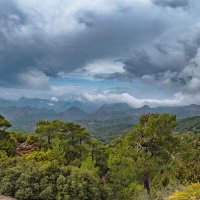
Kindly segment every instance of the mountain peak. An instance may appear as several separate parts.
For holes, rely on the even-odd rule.
[[[27,98],[23,96],[24,97],[21,97],[17,100],[19,101],[23,100],[27,100],[29,98]]]
[[[84,112],[84,111],[79,108],[78,108],[74,106],[73,106],[69,108],[68,107],[67,112],[79,111]]]
[[[145,109],[149,109],[151,108],[147,105],[144,105],[140,108]]]
[[[124,111],[132,109],[131,108],[128,104],[124,103],[116,103],[112,104],[105,104],[101,106],[98,110],[113,111]]]

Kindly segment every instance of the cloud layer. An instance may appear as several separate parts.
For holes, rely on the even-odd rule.
[[[71,0],[67,1],[59,0],[30,1],[26,0],[0,0],[0,86],[2,91],[10,90],[15,91],[12,97],[24,96],[26,90],[38,97],[41,95],[45,97],[64,95],[65,91],[60,94],[63,88],[73,88],[73,85],[60,84],[60,89],[54,90],[57,86],[51,83],[51,79],[55,80],[62,76],[68,77],[74,72],[81,77],[93,79],[93,85],[98,84],[94,81],[103,80],[118,80],[118,87],[122,82],[133,83],[133,87],[123,93],[118,91],[107,94],[108,87],[99,95],[90,93],[92,87],[85,87],[85,83],[78,81],[79,92],[74,89],[70,89],[72,96],[84,95],[86,92],[85,98],[92,101],[96,99],[113,102],[122,100],[136,106],[147,103],[151,105],[170,104],[180,104],[199,103],[197,94],[200,90],[200,24],[199,15],[200,2],[195,0],[96,0],[92,2],[88,0]],[[139,97],[134,92],[134,82],[139,82],[145,87],[152,85],[166,91],[167,98],[149,98],[144,93],[144,97]],[[44,96],[39,92],[45,90]],[[154,96],[159,97],[159,93]],[[190,96],[193,101],[189,100]]]

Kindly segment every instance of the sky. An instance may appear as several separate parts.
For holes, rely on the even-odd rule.
[[[152,107],[161,106],[179,106],[193,104],[200,104],[200,0],[86,0],[0,0],[0,98],[11,99],[17,99],[21,97],[52,99],[57,101],[66,100],[74,100],[107,103],[114,103],[118,102],[127,103],[134,107],[140,107],[147,104]]]

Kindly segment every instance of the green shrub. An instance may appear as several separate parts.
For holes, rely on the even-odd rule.
[[[32,135],[28,135],[26,140],[26,144],[30,144],[39,143],[40,141],[40,140],[37,135],[36,135],[30,134]]]
[[[168,200],[199,200],[200,198],[200,185],[198,182],[197,184],[193,184],[188,186],[184,188],[182,189],[184,190],[178,191],[177,191],[171,195],[167,198],[165,199]]]
[[[14,156],[16,152],[16,144],[13,140],[9,139],[11,140],[0,140],[0,151],[2,151],[7,152],[5,153],[9,156]]]

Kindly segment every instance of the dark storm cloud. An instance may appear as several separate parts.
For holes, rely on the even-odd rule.
[[[193,78],[194,74],[189,74],[182,76],[183,71],[189,66],[193,63],[192,65],[195,65],[193,61],[198,54],[198,50],[200,46],[200,30],[194,35],[185,35],[189,36],[181,39],[181,33],[177,38],[177,39],[172,41],[172,44],[168,39],[168,44],[158,41],[147,47],[143,49],[138,50],[134,52],[133,56],[123,60],[125,73],[120,75],[125,79],[130,80],[128,79],[138,78],[145,81],[153,83],[154,82],[159,85],[165,85],[169,88],[171,86],[173,90],[182,90],[183,87],[187,87],[187,85],[190,81]],[[190,28],[190,32],[194,32],[194,28]],[[119,73],[115,77],[119,79]],[[110,77],[114,78],[114,74]],[[195,63],[199,63],[196,61],[195,59]],[[198,74],[200,72],[196,70]]]
[[[83,1],[76,1],[78,6],[75,5],[72,10],[67,4],[63,5],[60,1],[55,2],[50,0],[31,5],[31,10],[27,10],[28,1],[23,0],[9,1],[0,0],[0,85],[10,87],[22,87],[31,86],[31,81],[28,85],[26,75],[33,83],[37,80],[35,76],[39,75],[42,79],[45,77],[57,77],[59,72],[67,73],[84,67],[89,63],[93,62],[98,59],[119,59],[124,65],[125,72],[104,75],[100,74],[95,75],[96,78],[115,79],[122,81],[131,81],[135,79],[148,80],[162,82],[169,84],[182,85],[189,83],[188,79],[192,80],[192,75],[180,75],[186,66],[190,64],[192,59],[196,57],[200,43],[200,29],[198,25],[199,19],[197,13],[199,2],[195,0],[195,6],[192,6],[192,1],[180,0],[155,0],[154,3],[131,3],[117,1],[112,5],[103,0],[101,5],[96,5],[95,9],[85,5],[79,6]],[[188,6],[188,9],[168,9],[168,7],[176,8]],[[53,6],[57,6],[58,14],[54,16],[55,10]],[[66,6],[68,10],[61,10]],[[73,10],[77,7],[81,7],[81,9]],[[64,13],[69,11],[69,15]],[[104,4],[108,5],[103,8]]]
[[[1,45],[0,50],[0,73],[1,79],[0,84],[6,86],[15,86],[24,84],[19,78],[22,73],[27,73],[32,70],[38,70],[44,73],[48,76],[57,76],[58,72],[68,72],[83,67],[88,63],[96,59],[103,58],[121,57],[129,56],[132,50],[138,46],[147,43],[165,31],[168,26],[168,23],[165,16],[161,16],[158,20],[159,11],[155,12],[147,6],[126,8],[126,12],[119,6],[115,11],[111,11],[105,14],[99,14],[92,10],[82,10],[74,14],[72,18],[77,24],[77,28],[69,32],[65,30],[55,34],[53,33],[57,27],[53,27],[52,21],[43,21],[43,16],[36,18],[23,8],[19,7],[23,4],[18,4],[17,1],[6,1],[0,0],[0,27],[0,41]],[[141,11],[146,13],[145,17]],[[83,29],[77,30],[80,26]],[[51,30],[45,29],[47,26]]]
[[[11,0],[3,1],[5,0],[0,0],[0,5],[1,5],[0,9],[0,13],[1,25],[2,26],[5,28],[12,28],[10,27],[8,26],[12,24],[14,25],[18,25],[26,22],[26,17],[24,13],[20,10],[15,2],[16,1]],[[8,23],[10,22],[11,24]],[[15,27],[11,27],[13,28]]]
[[[187,7],[189,5],[188,0],[153,0],[154,3],[161,6],[166,6],[174,8],[181,7]]]
[[[24,13],[18,8],[14,1],[10,0],[6,1],[1,0],[0,3],[0,55],[0,84],[3,86],[7,79],[10,80],[15,80],[15,73],[19,70],[16,68],[12,68],[13,64],[14,63],[18,63],[23,62],[18,60],[21,55],[22,54],[13,47],[16,45],[17,41],[12,41],[12,38],[10,38],[10,35],[15,34],[14,32],[16,31],[20,31],[20,29],[26,22],[26,17]],[[12,59],[11,57],[12,54]]]
[[[163,87],[168,90],[172,92],[183,91],[186,93],[196,93],[200,88],[198,84],[200,85],[200,69],[199,60],[200,35],[200,27],[198,23],[184,28],[179,29],[179,28],[173,30],[169,33],[159,37],[150,44],[142,48],[138,48],[132,52],[132,56],[119,60],[120,62],[124,63],[124,68],[125,72],[121,73],[116,73],[105,75],[97,75],[96,78],[107,79],[117,79],[123,81],[141,80],[149,84],[149,83],[157,85],[159,87]]]

